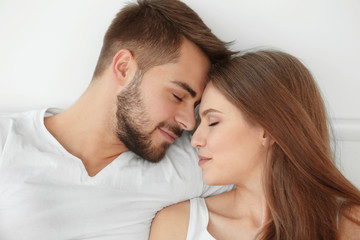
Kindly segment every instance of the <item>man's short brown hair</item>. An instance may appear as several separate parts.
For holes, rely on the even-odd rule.
[[[212,64],[227,61],[233,52],[225,48],[227,44],[218,39],[204,23],[196,13],[184,3],[178,0],[138,0],[137,3],[129,4],[120,11],[112,22],[105,35],[103,45],[93,77],[98,77],[112,61],[115,54],[121,49],[127,49],[131,51],[138,65],[139,69],[142,73],[146,72],[149,68],[176,60],[179,54],[180,48],[184,37],[198,46],[209,59]]]

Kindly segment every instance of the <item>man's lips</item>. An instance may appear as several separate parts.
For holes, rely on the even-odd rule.
[[[206,157],[199,155],[198,154],[199,160],[198,165],[201,166],[211,160],[211,158]]]
[[[159,128],[160,133],[171,143],[173,143],[178,136],[172,132],[170,131],[168,131],[162,128]]]

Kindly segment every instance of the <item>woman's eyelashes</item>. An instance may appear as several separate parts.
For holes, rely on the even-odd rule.
[[[219,119],[218,118],[211,115],[212,116],[208,116],[208,120],[207,120],[209,128],[210,127],[212,127],[218,124],[219,123]]]
[[[207,125],[210,127],[211,127],[216,125],[220,122],[216,121],[218,122],[212,122]]]
[[[218,117],[213,116],[213,114],[209,114],[205,116],[204,119],[206,119],[206,123],[204,121],[204,124],[208,124],[207,125],[208,127],[212,127],[218,124],[219,124],[220,120]],[[201,123],[201,119],[200,117],[200,121]]]

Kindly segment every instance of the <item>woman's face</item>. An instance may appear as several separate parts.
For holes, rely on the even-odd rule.
[[[246,119],[242,112],[226,99],[210,82],[206,87],[203,94],[199,110],[201,122],[192,139],[192,146],[199,149],[199,165],[202,169],[203,179],[206,184],[213,185],[235,184],[240,185],[244,184],[252,179],[258,180],[262,175],[262,172],[265,161],[266,149],[266,142],[265,131],[261,126]]]

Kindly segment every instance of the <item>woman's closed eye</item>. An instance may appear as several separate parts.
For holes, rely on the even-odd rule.
[[[216,125],[220,122],[213,122],[207,125],[209,126],[210,127],[211,127]]]

